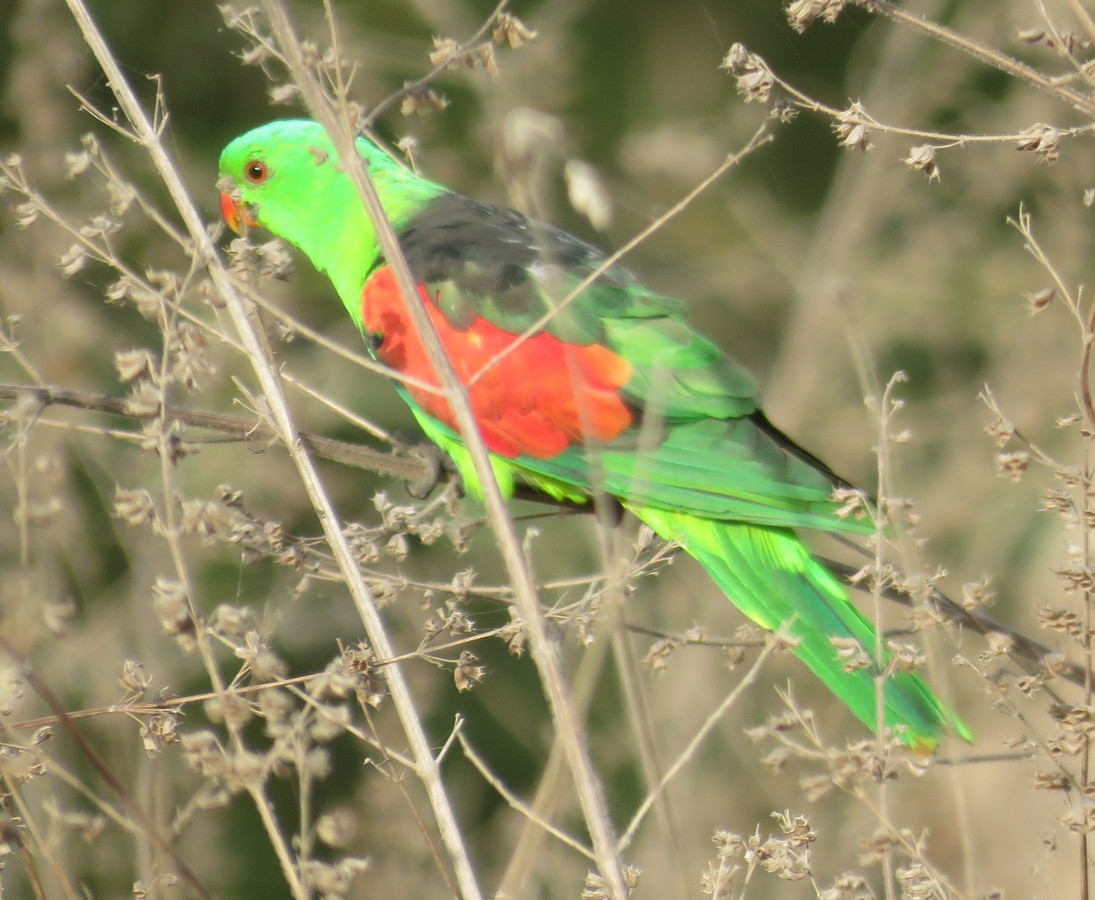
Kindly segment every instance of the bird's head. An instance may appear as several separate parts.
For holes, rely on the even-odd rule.
[[[362,283],[380,256],[376,236],[355,188],[323,126],[311,120],[278,120],[254,129],[231,141],[220,155],[218,184],[221,211],[227,224],[237,233],[256,225],[300,248],[318,269],[329,274],[345,304],[356,317]],[[356,149],[365,162],[388,217],[397,229],[443,189],[409,171],[365,138],[356,139]]]
[[[300,246],[309,228],[317,227],[338,198],[352,196],[352,188],[346,176],[335,164],[337,157],[329,138],[320,124],[307,120],[280,120],[254,129],[232,141],[221,154],[219,166],[220,207],[226,223],[238,233],[249,227],[261,227]]]

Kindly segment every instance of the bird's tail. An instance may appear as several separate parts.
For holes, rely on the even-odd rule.
[[[850,601],[845,587],[806,549],[792,529],[707,519],[669,511],[646,508],[634,511],[661,537],[675,541],[700,562],[724,592],[751,620],[771,631],[782,629],[797,641],[796,654],[871,730],[876,728],[876,696],[875,628]],[[904,742],[917,749],[933,750],[946,729],[970,741],[970,731],[933,693],[919,676],[905,672],[889,675],[883,685],[884,724],[890,728],[903,727]],[[832,637],[857,641],[870,665],[850,668],[838,655]]]

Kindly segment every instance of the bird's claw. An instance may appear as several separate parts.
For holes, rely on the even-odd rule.
[[[417,500],[425,500],[452,471],[453,466],[448,456],[433,443],[421,442],[407,448],[408,452],[424,463],[424,472],[419,476],[404,483],[409,496]]]

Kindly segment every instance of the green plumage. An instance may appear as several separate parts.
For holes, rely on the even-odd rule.
[[[610,266],[561,310],[558,305],[604,261],[598,250],[549,225],[533,222],[518,213],[463,198],[405,170],[364,139],[357,141],[411,268],[456,334],[484,321],[513,336],[532,328],[575,347],[602,346],[627,362],[631,373],[618,396],[634,414],[631,426],[597,446],[575,443],[550,457],[491,455],[503,491],[521,480],[553,496],[583,502],[598,490],[612,495],[662,537],[680,543],[750,619],[769,630],[786,629],[797,641],[796,655],[866,724],[875,727],[877,674],[887,659],[848,673],[836,653],[831,638],[853,639],[874,660],[875,630],[850,602],[845,588],[805,549],[794,529],[863,533],[863,524],[837,516],[831,490],[841,482],[825,466],[775,429],[760,412],[753,380],[714,345],[689,327],[681,303],[649,291],[621,266]],[[314,122],[286,121],[263,126],[235,140],[221,155],[221,176],[233,180],[243,204],[257,223],[301,248],[332,281],[355,322],[362,328],[362,287],[383,262],[374,233],[325,133]],[[899,674],[882,680],[886,726],[903,728],[909,745],[931,749],[947,727],[968,739],[968,732],[915,674]],[[400,388],[427,434],[453,457],[470,490],[478,486],[461,438]],[[250,183],[247,166],[258,159],[265,166],[263,183]]]

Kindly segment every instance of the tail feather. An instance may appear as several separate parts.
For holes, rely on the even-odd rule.
[[[830,638],[854,638],[872,660],[875,656],[875,628],[850,601],[845,587],[813,557],[791,529],[709,519],[645,507],[633,511],[662,537],[675,541],[700,562],[724,592],[750,619],[768,630],[784,629],[797,640],[796,654],[869,728],[876,728],[876,667],[846,671]],[[906,743],[916,748],[934,750],[944,730],[951,730],[968,741],[971,737],[965,725],[941,703],[919,676],[909,673],[897,673],[884,681],[884,723],[889,727],[903,726]]]

